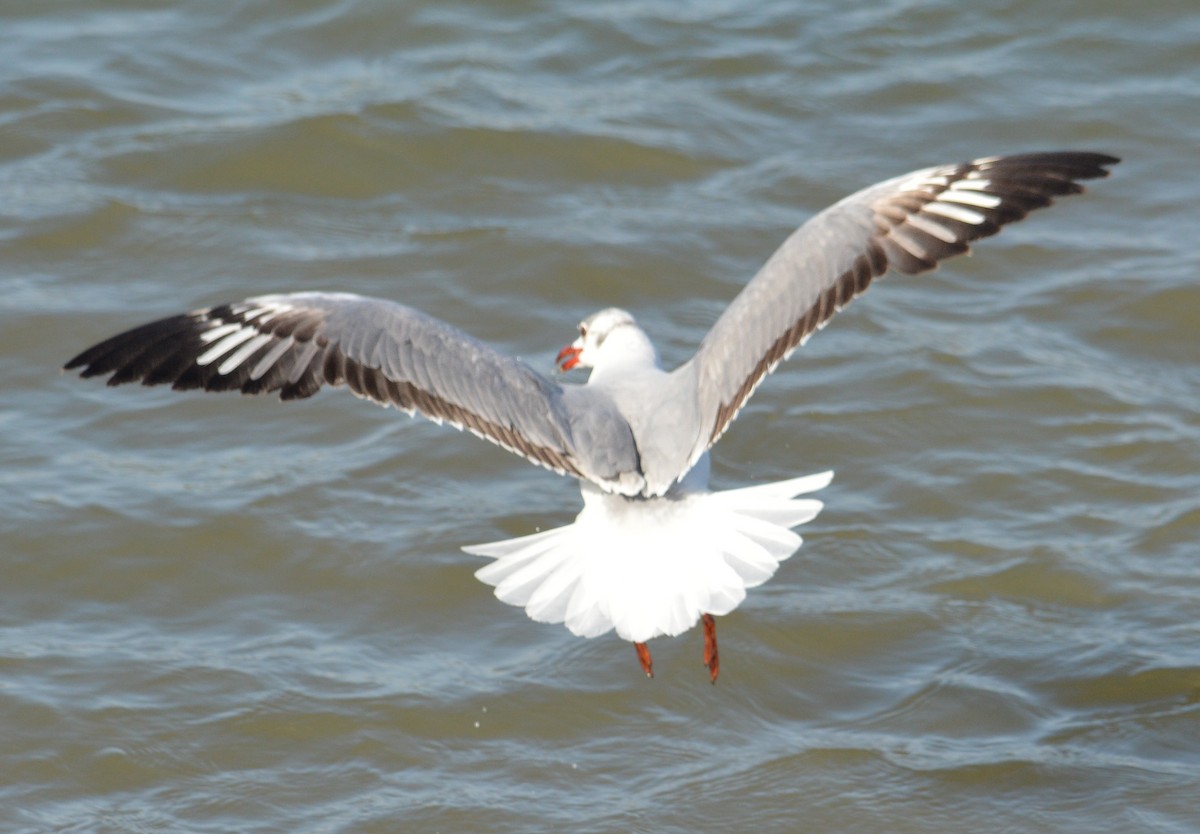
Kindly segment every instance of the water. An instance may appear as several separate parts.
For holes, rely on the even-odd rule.
[[[1200,566],[1195,150],[1200,140],[1200,18],[1189,3],[882,3],[854,11],[834,3],[390,3],[355,0],[226,4],[7,2],[0,10],[0,531],[0,829],[16,832],[246,831],[1193,831],[1200,827]],[[494,601],[459,546],[568,522],[579,506],[574,486],[476,440],[329,392],[303,404],[104,386],[57,372],[62,362],[96,340],[159,315],[272,290],[341,289],[394,298],[441,316],[545,369],[583,315],[613,303],[635,310],[670,362],[685,360],[717,313],[794,225],[854,188],[924,165],[1002,151],[1093,148],[1124,157],[1113,178],[1007,231],[929,277],[883,281],[767,381],[714,454],[715,483],[722,489],[833,468],[839,473],[801,552],[722,624],[722,680],[709,686],[697,633],[654,643],[657,679],[641,678],[631,646],[611,637],[585,642]]]

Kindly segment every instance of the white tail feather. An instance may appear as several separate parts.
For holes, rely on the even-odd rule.
[[[803,542],[790,528],[814,519],[824,505],[818,500],[795,497],[828,486],[833,472],[722,492],[686,491],[662,498],[630,499],[583,484],[584,509],[571,525],[519,538],[466,547],[464,551],[496,560],[476,572],[478,579],[495,587],[498,599],[522,607],[538,622],[563,622],[574,634],[592,638],[615,628],[620,637],[639,643],[660,635],[675,635],[690,629],[704,612],[720,616],[737,608],[748,589],[764,583]]]

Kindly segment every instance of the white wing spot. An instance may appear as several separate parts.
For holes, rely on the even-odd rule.
[[[922,172],[914,176],[906,177],[896,184],[896,191],[900,192],[915,191],[927,191],[935,178],[928,175],[928,172]]]
[[[905,230],[905,224],[892,227],[887,236],[904,250],[922,260],[937,260],[931,258],[926,248],[917,237],[912,234],[910,230]],[[911,215],[907,220],[911,222]]]
[[[952,230],[938,223],[932,218],[924,217],[920,214],[912,214],[907,219],[907,223],[918,229],[927,233],[936,238],[948,243],[957,243],[958,239]]]
[[[932,201],[922,209],[928,213],[938,214],[962,222],[977,225],[985,222],[986,218],[983,214],[956,204],[943,202],[939,199]]]
[[[280,315],[293,309],[290,305],[276,305],[268,308],[263,308],[264,315],[258,319],[257,324],[260,326]]]
[[[295,360],[295,362],[288,376],[288,382],[292,384],[298,382],[307,370],[310,362],[318,351],[319,347],[314,339],[309,341],[302,343]]]
[[[199,366],[205,366],[221,357],[239,345],[256,335],[257,331],[251,328],[242,328],[237,324],[238,329],[218,341],[204,353],[198,357],[196,361]]]
[[[250,376],[250,380],[258,380],[282,357],[284,353],[294,345],[295,341],[291,335],[285,339],[281,339],[267,354],[263,356],[252,370]]]
[[[238,323],[229,323],[215,326],[200,334],[200,339],[203,344],[208,344],[229,334],[237,330],[242,326]]]
[[[245,343],[218,367],[218,374],[223,375],[228,374],[239,366],[255,352],[274,338],[271,334],[264,334],[260,333]]]
[[[952,188],[939,196],[938,201],[957,203],[984,208],[994,208],[1000,206],[1002,202],[1002,197],[979,190]]]
[[[250,322],[270,311],[270,308],[264,307],[247,307],[241,311],[243,322]]]

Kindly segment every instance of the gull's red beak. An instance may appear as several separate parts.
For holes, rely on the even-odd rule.
[[[559,368],[564,372],[572,369],[578,365],[582,348],[572,345],[568,345],[561,350],[557,355],[556,362]]]

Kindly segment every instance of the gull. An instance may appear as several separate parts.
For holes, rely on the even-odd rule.
[[[888,271],[919,274],[1060,196],[1082,192],[1079,180],[1105,177],[1117,158],[1099,153],[1066,151],[988,157],[920,170],[864,188],[817,214],[794,231],[719,316],[691,358],[671,371],[660,368],[652,341],[627,310],[606,308],[581,321],[576,339],[556,356],[560,370],[591,369],[585,385],[554,380],[438,319],[392,301],[341,292],[300,292],[262,295],[153,321],[102,341],[65,363],[85,377],[107,374],[109,386],[138,381],[187,389],[279,395],[283,400],[306,399],[325,385],[345,388],[362,398],[465,430],[580,483],[584,508],[570,525],[513,539],[465,547],[465,551],[494,560],[475,573],[503,602],[522,607],[535,622],[562,623],[577,636],[594,637],[612,630],[633,643],[643,672],[653,677],[649,639],[681,634],[701,622],[704,635],[703,661],[714,684],[720,671],[715,619],[732,611],[803,543],[792,529],[813,519],[824,504],[806,496],[830,484],[832,471],[723,492],[708,490],[709,452],[765,377],[834,315]]]

